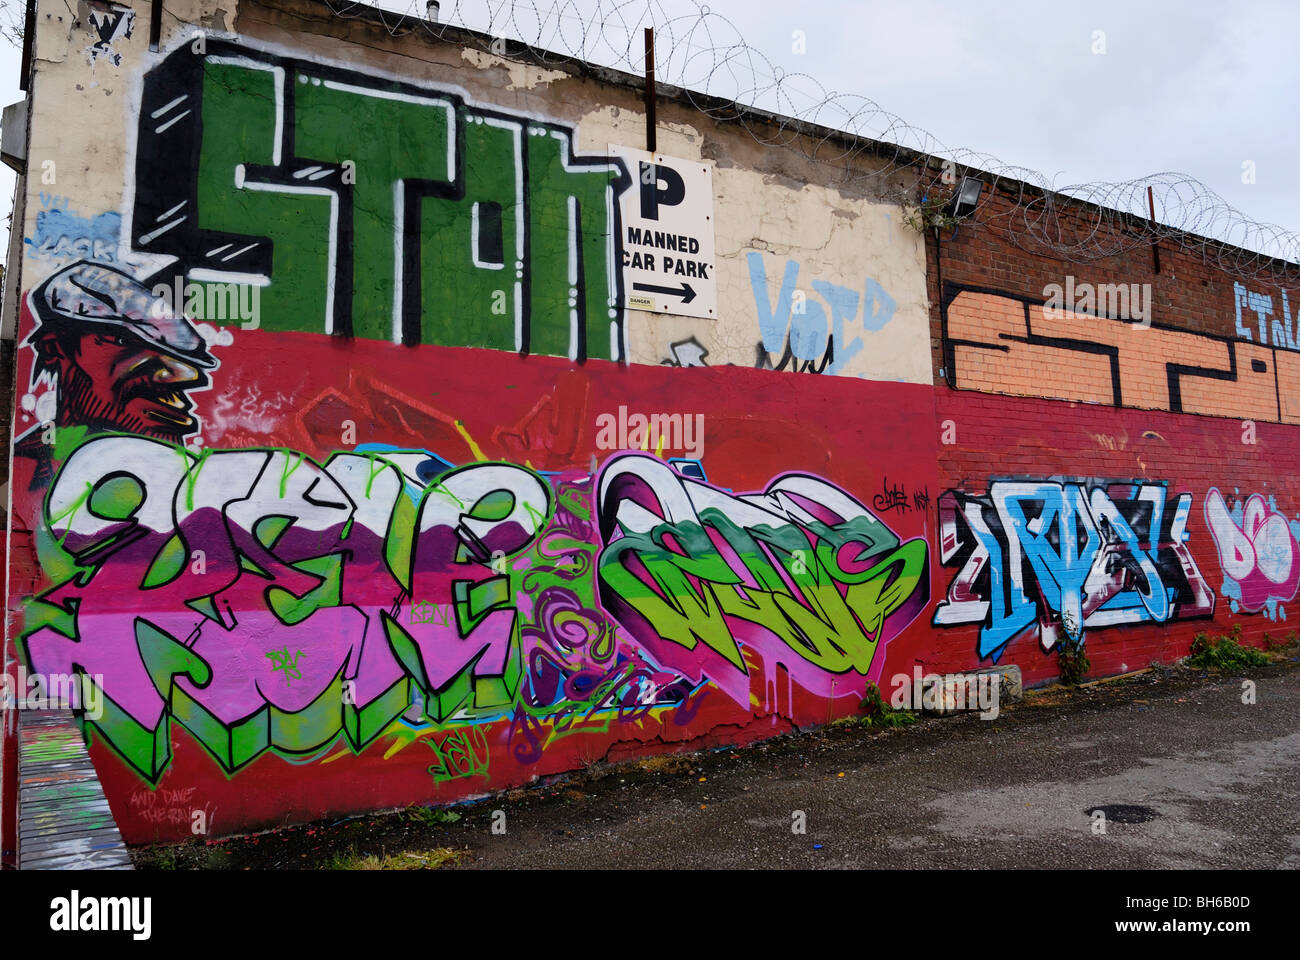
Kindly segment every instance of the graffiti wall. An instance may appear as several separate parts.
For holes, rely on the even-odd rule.
[[[614,193],[627,187],[625,170],[606,156],[578,156],[573,129],[513,113],[469,107],[461,95],[260,53],[214,40],[202,55],[183,45],[146,74],[140,106],[132,229],[133,249],[174,258],[173,269],[204,288],[248,303],[256,286],[268,328],[302,330],[411,344],[470,345],[584,359],[625,359],[626,343],[615,243],[620,234]]]
[[[119,10],[85,25],[40,19],[18,291],[6,669],[68,681],[114,814],[128,842],[179,839],[354,812],[479,796],[605,760],[749,742],[856,712],[868,683],[1015,663],[1029,684],[1055,679],[1062,647],[1085,648],[1098,676],[1184,655],[1194,635],[1240,618],[1281,626],[1300,587],[1300,457],[1286,430],[1295,417],[1291,307],[1248,288],[1222,308],[1240,332],[1215,339],[1162,318],[1143,328],[969,283],[946,290],[932,330],[924,242],[893,206],[834,182],[829,171],[672,100],[661,105],[659,150],[710,167],[716,316],[650,311],[628,291],[623,266],[647,235],[623,222],[623,198],[650,188],[625,158],[644,138],[640,87],[576,70],[543,69],[354,21],[328,36],[303,28],[311,0],[274,0],[223,11],[208,3],[177,7],[157,52]]]
[[[1213,536],[1223,576],[1221,591],[1234,613],[1263,613],[1274,622],[1286,619],[1285,603],[1293,600],[1300,584],[1300,517],[1280,512],[1277,497],[1271,493],[1267,498],[1255,492],[1243,498],[1236,489],[1228,500],[1216,487],[1207,492],[1205,507],[1206,522]]]
[[[1198,634],[1236,633],[1257,647],[1294,635],[1300,485],[1296,484],[1300,351],[1293,300],[1300,268],[1279,261],[1245,275],[1230,270],[1234,252],[1190,237],[1154,245],[1134,234],[1099,258],[1069,247],[1095,229],[1097,210],[1064,205],[1053,214],[1061,246],[1031,243],[1001,226],[1018,216],[1018,194],[993,182],[972,225],[928,243],[941,490],[935,558],[945,577],[935,588],[933,657],[947,661],[973,646],[983,662],[1017,663],[1030,683],[1053,679],[1061,649],[1080,647],[1096,675],[1123,673],[1183,657]]]
[[[997,659],[1008,642],[1035,624],[1043,650],[1052,650],[1060,635],[1081,646],[1086,629],[1137,623],[1164,623],[1187,617],[1206,617],[1214,612],[1214,596],[1201,575],[1187,545],[1187,522],[1193,495],[1184,492],[1171,502],[1164,483],[1096,484],[1054,481],[992,481],[983,497],[954,489],[941,496],[939,507],[943,564],[956,568],[947,597],[938,604],[934,617],[935,626],[980,623],[979,656]]]
[[[935,546],[936,583],[930,647],[917,655],[948,663],[973,650],[982,663],[1017,663],[1030,684],[1055,678],[1054,650],[1065,644],[1085,648],[1095,675],[1123,673],[1180,658],[1199,632],[1222,633],[1241,622],[1251,643],[1284,637],[1292,629],[1287,612],[1300,580],[1300,486],[1294,480],[1300,456],[1287,425],[1239,421],[944,389],[936,391],[940,485]]]
[[[18,649],[25,665],[44,674],[91,677],[103,716],[87,723],[110,796],[126,797],[124,829],[136,838],[188,833],[189,819],[168,819],[148,797],[197,785],[219,830],[272,819],[481,793],[602,758],[702,742],[739,742],[855,711],[865,684],[905,661],[907,632],[923,631],[931,581],[928,512],[874,507],[882,487],[933,488],[929,390],[916,386],[856,385],[896,414],[892,422],[806,424],[803,412],[835,406],[838,380],[810,390],[770,390],[771,372],[631,368],[463,348],[403,347],[357,341],[340,381],[328,336],[240,330],[211,374],[226,396],[253,397],[269,355],[279,374],[280,446],[266,446],[256,417],[213,415],[213,446],[189,447],[156,431],[77,433],[52,451],[51,481],[33,500],[37,515],[33,546],[46,587],[23,601]],[[621,406],[650,412],[669,395],[680,408],[662,419],[704,410],[702,458],[640,450],[657,420],[633,421],[628,450],[601,450],[602,415]],[[44,461],[20,456],[15,481],[28,486]],[[720,399],[736,388],[763,401]]]
[[[868,683],[910,666],[909,637],[929,630],[935,448],[922,244],[895,226],[897,212],[757,156],[752,140],[666,103],[661,150],[713,164],[718,315],[704,319],[632,308],[622,268],[634,237],[619,212],[636,172],[610,147],[641,142],[637,91],[419,40],[419,62],[307,34],[283,35],[255,17],[213,31],[208,9],[167,28],[157,53],[120,16],[101,29],[43,24],[36,52],[41,88],[62,113],[35,110],[19,311],[9,650],[28,675],[68,679],[114,813],[128,842],[189,837],[198,811],[206,833],[483,794],[608,759],[755,739],[855,712]],[[94,177],[64,160],[95,155]]]
[[[53,544],[72,575],[30,605],[24,659],[42,672],[102,678],[105,738],[145,779],[156,780],[170,762],[167,721],[183,726],[231,773],[270,749],[307,754],[344,739],[358,751],[404,716],[440,726],[453,718],[513,720],[523,744],[534,726],[572,710],[613,711],[638,719],[665,705],[678,710],[705,685],[722,700],[747,707],[753,674],[787,679],[820,698],[880,674],[888,643],[928,600],[927,547],[921,536],[905,541],[843,489],[811,475],[788,473],[743,497],[683,474],[649,454],[611,458],[598,475],[538,471],[489,460],[455,468],[427,451],[337,453],[321,466],[295,450],[208,450],[201,458],[147,437],[110,436],[89,441],[71,456],[50,490],[45,519]]]
[[[714,123],[680,102],[664,103],[658,149],[711,167],[718,312],[707,320],[636,308],[621,269],[651,242],[622,223],[620,199],[641,189],[619,150],[642,145],[645,134],[639,89],[519,63],[453,44],[407,42],[400,53],[373,50],[363,23],[345,57],[334,39],[303,31],[294,0],[256,6],[234,32],[212,29],[234,23],[228,9],[203,0],[166,27],[160,52],[151,52],[141,30],[114,36],[114,57],[67,59],[65,50],[101,42],[88,26],[43,25],[37,63],[61,115],[81,117],[78,125],[35,119],[31,147],[43,177],[33,178],[25,225],[26,288],[77,259],[116,264],[142,283],[171,286],[191,317],[411,345],[475,346],[530,354],[675,366],[740,366],[930,384],[924,243],[900,224],[901,208],[843,184],[793,151],[765,151],[741,130]],[[63,161],[94,156],[96,177]]]

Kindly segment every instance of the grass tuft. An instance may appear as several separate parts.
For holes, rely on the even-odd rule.
[[[426,870],[439,869],[456,864],[464,856],[464,852],[448,848],[436,848],[420,851],[403,851],[391,854],[382,851],[378,854],[360,852],[355,846],[345,851],[337,852],[321,866],[324,870]]]

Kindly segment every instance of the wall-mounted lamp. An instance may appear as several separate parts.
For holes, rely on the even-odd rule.
[[[950,215],[960,219],[973,213],[978,203],[984,185],[983,181],[973,177],[963,177],[949,209]]]

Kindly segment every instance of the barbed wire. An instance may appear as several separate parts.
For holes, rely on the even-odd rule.
[[[656,82],[681,88],[680,98],[707,117],[741,126],[758,144],[795,151],[837,172],[837,181],[875,188],[880,196],[914,207],[933,194],[950,195],[955,171],[981,174],[1008,203],[984,204],[978,224],[1028,252],[1080,265],[1107,260],[1156,243],[1190,252],[1236,277],[1278,283],[1300,283],[1300,233],[1247,217],[1199,179],[1170,171],[1121,182],[1098,181],[1060,186],[1036,170],[1005,163],[990,153],[949,146],[864,96],[830,91],[808,73],[786,73],[747,41],[731,21],[695,0],[675,0],[672,11],[660,0],[561,0],[549,5],[531,0],[444,0],[432,17],[425,0],[359,2],[355,0],[325,0],[335,17],[374,19],[393,36],[419,31],[516,61],[547,66],[589,64],[637,75],[644,74],[643,28],[656,29]],[[916,175],[911,188],[901,188],[899,174],[909,171]]]

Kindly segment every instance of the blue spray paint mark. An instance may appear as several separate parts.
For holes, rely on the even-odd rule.
[[[23,239],[29,250],[29,254],[39,259],[87,259],[112,262],[116,260],[121,227],[121,215],[111,212],[102,213],[92,217],[83,217],[67,209],[67,200],[41,193],[41,201],[48,208],[37,213],[35,237]]]

